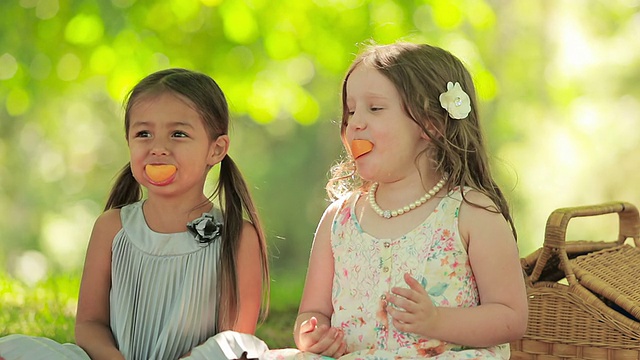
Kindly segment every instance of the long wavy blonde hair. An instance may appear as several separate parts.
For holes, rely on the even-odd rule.
[[[449,175],[449,190],[456,186],[468,186],[488,196],[498,208],[484,207],[489,211],[501,213],[510,225],[514,236],[517,235],[505,197],[491,175],[484,137],[480,128],[475,88],[471,76],[461,61],[446,50],[430,45],[398,42],[390,45],[370,45],[355,60],[347,72],[342,85],[342,108],[341,135],[344,139],[349,112],[346,102],[346,87],[348,79],[356,67],[363,65],[377,70],[392,82],[399,93],[406,113],[429,137],[433,145],[424,152],[435,163],[435,170]],[[336,199],[351,191],[367,189],[370,184],[360,178],[355,170],[354,158],[348,155],[345,159],[331,169],[331,178],[327,185],[327,192],[332,199]],[[452,119],[439,102],[440,94],[447,91],[447,82],[458,82],[471,99],[471,111],[466,119],[460,120]],[[474,206],[479,206],[470,202],[465,198],[466,202]],[[433,127],[436,131],[427,131]]]

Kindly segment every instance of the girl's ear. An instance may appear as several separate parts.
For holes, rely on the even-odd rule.
[[[432,122],[427,122],[426,127],[426,131],[422,131],[421,134],[421,138],[422,138],[430,142],[432,138],[436,138],[441,137],[441,133],[440,132]]]
[[[228,135],[220,135],[215,141],[211,143],[207,161],[208,165],[213,166],[217,164],[227,155],[229,147],[230,140]]]

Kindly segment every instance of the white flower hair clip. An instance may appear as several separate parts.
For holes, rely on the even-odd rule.
[[[467,118],[467,117],[471,110],[470,99],[467,93],[463,90],[458,82],[453,83],[448,81],[447,86],[447,91],[441,94],[439,98],[441,106],[448,112],[451,118],[460,120]]]

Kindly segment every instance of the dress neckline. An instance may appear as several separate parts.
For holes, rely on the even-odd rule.
[[[360,192],[356,193],[351,200],[345,202],[345,206],[349,206],[349,210],[350,216],[353,220],[355,226],[359,233],[368,237],[372,239],[383,241],[396,241],[404,238],[411,235],[416,232],[424,226],[424,224],[431,220],[432,217],[437,213],[439,208],[441,207],[441,203],[447,198],[449,198],[451,193],[457,189],[457,187],[446,194],[441,198],[440,198],[433,211],[432,211],[426,216],[424,220],[408,231],[401,235],[393,238],[380,238],[372,235],[363,229],[358,219],[355,211],[356,205],[359,199],[364,193]]]

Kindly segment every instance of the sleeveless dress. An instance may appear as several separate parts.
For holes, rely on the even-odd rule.
[[[469,260],[458,230],[458,216],[462,198],[460,188],[455,188],[440,200],[435,210],[418,226],[401,237],[394,239],[382,239],[376,238],[363,231],[356,217],[354,207],[360,194],[355,194],[346,199],[333,220],[331,238],[335,268],[332,292],[334,313],[330,324],[343,330],[349,353],[339,358],[345,360],[415,359],[423,358],[448,359],[508,359],[510,355],[509,345],[505,344],[487,348],[470,348],[397,330],[383,306],[385,295],[394,286],[407,287],[402,276],[408,272],[424,286],[436,306],[445,307],[471,307],[479,305],[479,295]],[[268,351],[262,359],[328,359],[323,356],[286,349]]]
[[[237,347],[238,340],[262,346],[260,352],[266,349],[266,345],[252,336],[228,331],[216,335],[218,302],[216,284],[221,242],[219,237],[207,243],[199,243],[189,231],[167,234],[155,232],[148,227],[142,209],[144,200],[121,208],[122,229],[115,236],[112,246],[112,287],[110,293],[110,325],[117,346],[127,360],[176,359],[192,350],[188,359],[219,359],[236,358],[229,354],[229,348]],[[88,355],[79,347],[73,344],[60,344],[50,339],[20,335],[10,335],[0,340],[0,355],[8,360],[21,358],[38,359],[68,359],[89,360]],[[208,216],[217,224],[222,224],[222,213],[215,207]]]

